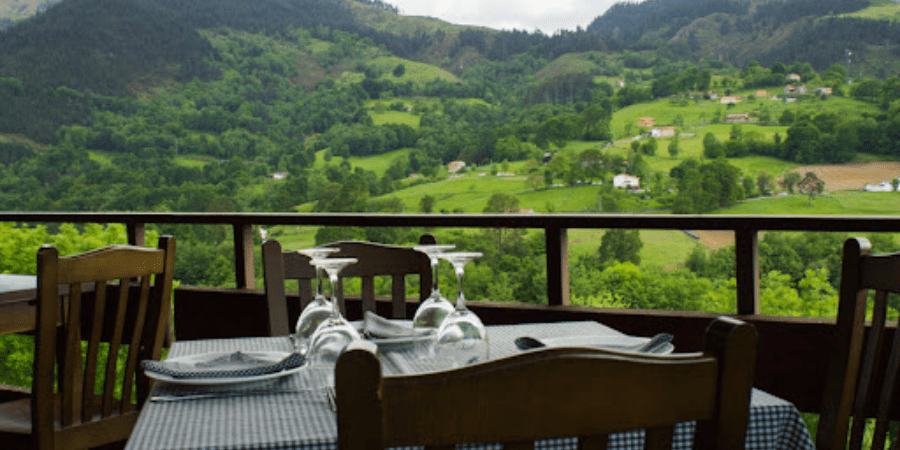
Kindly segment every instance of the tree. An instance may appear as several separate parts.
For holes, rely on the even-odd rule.
[[[779,186],[783,189],[788,190],[792,195],[794,192],[794,186],[798,184],[802,179],[801,175],[797,172],[792,171],[785,174],[779,182]]]
[[[601,239],[601,244],[599,248],[599,258],[602,263],[610,263],[614,261],[625,262],[631,262],[636,265],[640,264],[640,251],[643,245],[639,234],[639,230],[635,229],[624,229],[620,228],[606,231]]]
[[[894,191],[896,192],[900,191],[900,189],[897,188],[900,187],[900,178],[895,178],[891,180],[891,183]]]
[[[492,195],[482,212],[487,213],[513,213],[518,212],[519,206],[519,199],[504,193],[498,193]],[[495,234],[498,244],[498,253],[502,249],[504,237],[504,228],[497,228],[495,229],[486,229],[485,232],[488,236]],[[512,237],[521,237],[523,230],[514,230]]]
[[[813,172],[809,171],[804,176],[802,180],[797,185],[798,189],[803,193],[807,194],[809,198],[809,205],[811,205],[814,195],[823,193],[824,187],[824,182],[817,177]]]
[[[430,195],[426,194],[420,199],[420,207],[424,213],[429,214],[433,211],[434,206],[435,202],[435,197]]]
[[[723,146],[719,143],[715,135],[711,133],[707,133],[703,139],[703,153],[705,158],[711,159],[715,159],[721,156],[724,156],[724,150]]]
[[[673,158],[677,158],[680,150],[679,137],[677,132],[676,134],[670,141],[668,147],[668,151],[669,155]]]
[[[393,73],[392,71],[394,77],[402,77],[405,73],[406,68],[404,64],[399,64],[393,69]]]
[[[764,172],[759,172],[756,179],[757,187],[758,191],[760,195],[767,195],[771,193],[772,183],[772,178],[768,173]]]

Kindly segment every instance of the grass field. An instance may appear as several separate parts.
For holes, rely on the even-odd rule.
[[[716,211],[717,214],[744,214],[783,215],[823,214],[832,215],[895,215],[900,213],[900,193],[845,191],[838,191],[827,194],[815,196],[810,203],[809,197],[804,195],[796,195],[767,197],[747,201]]]
[[[884,20],[894,22],[900,20],[900,4],[895,3],[890,0],[873,0],[871,6],[852,13],[836,15],[838,17],[858,18],[876,20]]]
[[[451,73],[436,66],[391,56],[384,56],[373,59],[371,63],[374,67],[383,72],[382,78],[400,82],[410,81],[417,84],[424,83],[437,79],[453,82],[460,82],[460,79]],[[401,63],[405,69],[404,74],[400,77],[395,77],[391,72]]]

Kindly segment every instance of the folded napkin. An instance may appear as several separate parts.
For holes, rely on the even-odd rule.
[[[367,336],[378,339],[387,339],[411,337],[415,334],[411,321],[395,321],[384,318],[367,310],[364,314],[363,332]]]
[[[208,359],[200,358],[194,358],[187,360],[180,358],[165,361],[145,360],[141,363],[144,370],[175,378],[232,378],[257,376],[280,372],[301,366],[305,362],[305,357],[299,353],[292,353],[277,362],[269,358],[264,358],[238,351],[233,353],[217,354]]]

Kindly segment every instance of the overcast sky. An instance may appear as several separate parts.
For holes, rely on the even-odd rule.
[[[623,0],[382,0],[397,7],[402,15],[435,17],[454,24],[465,25],[476,25],[508,30],[516,29],[531,32],[539,30],[546,34],[551,35],[560,29],[573,30],[578,26],[585,28],[598,16],[603,14],[609,7]]]

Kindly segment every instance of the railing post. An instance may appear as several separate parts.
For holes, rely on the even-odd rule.
[[[137,222],[128,222],[126,225],[128,243],[131,245],[140,246],[145,246],[145,224]]]
[[[737,312],[742,315],[754,315],[759,314],[759,284],[760,276],[758,252],[758,231],[754,229],[737,229],[735,233],[736,270]]]
[[[545,230],[547,269],[547,278],[548,300],[548,305],[569,305],[569,283],[568,250],[567,229],[558,227],[548,226]]]
[[[236,288],[240,288],[255,289],[255,281],[253,253],[253,234],[252,225],[243,223],[234,223],[233,227],[235,262]]]

